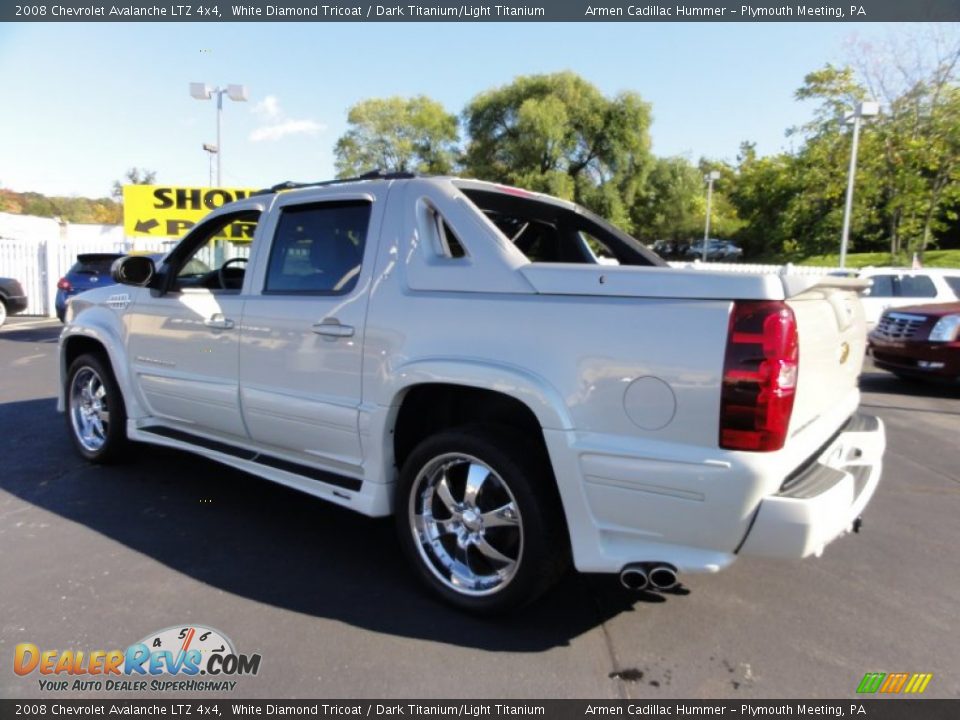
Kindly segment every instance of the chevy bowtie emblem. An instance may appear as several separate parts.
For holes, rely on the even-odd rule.
[[[839,354],[839,363],[844,364],[849,357],[850,353],[850,345],[846,342],[842,342],[840,347]]]

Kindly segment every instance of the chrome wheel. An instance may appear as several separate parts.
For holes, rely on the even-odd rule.
[[[524,547],[523,525],[517,502],[509,486],[499,474],[478,458],[460,453],[447,453],[434,458],[424,465],[414,481],[409,503],[408,518],[416,547],[427,567],[446,587],[460,594],[472,596],[489,595],[500,591],[513,580],[521,563]]]
[[[70,387],[69,402],[71,423],[75,437],[83,448],[93,454],[99,451],[106,445],[109,428],[109,415],[106,388],[99,374],[92,367],[84,366],[74,374]]]
[[[4,324],[7,318],[7,311],[5,303],[0,299],[0,327]]]

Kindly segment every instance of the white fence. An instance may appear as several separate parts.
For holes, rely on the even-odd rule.
[[[133,242],[124,236],[122,227],[109,225],[88,225],[61,223],[55,219],[0,213],[0,276],[16,278],[20,282],[28,298],[28,305],[25,315],[53,316],[57,282],[75,262],[77,254],[101,252],[126,252],[137,250],[160,252],[168,249],[173,241],[166,239],[138,238]]]

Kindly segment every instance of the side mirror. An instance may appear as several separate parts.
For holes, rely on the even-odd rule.
[[[115,282],[126,285],[137,286],[146,286],[154,277],[156,270],[153,260],[146,256],[126,256],[116,260],[111,267],[111,276]]]

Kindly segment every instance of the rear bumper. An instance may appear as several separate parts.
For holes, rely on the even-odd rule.
[[[778,494],[766,497],[761,502],[748,532],[738,551],[740,555],[785,558],[796,558],[820,554],[828,543],[849,531],[872,497],[879,482],[886,441],[883,423],[879,418],[857,413],[849,424],[810,465],[786,481]]]

